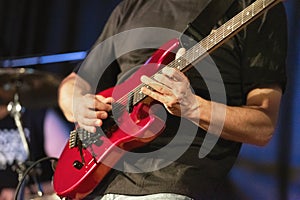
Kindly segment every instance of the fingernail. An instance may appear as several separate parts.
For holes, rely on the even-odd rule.
[[[106,113],[102,113],[101,116],[102,119],[104,119],[108,117],[108,114]]]
[[[141,76],[141,79],[140,79],[143,83],[148,84],[149,82],[149,78],[146,76],[145,75]]]
[[[96,120],[95,123],[96,127],[97,126],[101,125],[101,120]]]

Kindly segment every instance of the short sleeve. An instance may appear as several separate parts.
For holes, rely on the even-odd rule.
[[[243,88],[245,95],[254,88],[263,87],[267,85],[274,84],[280,85],[283,91],[284,91],[286,83],[286,67],[287,45],[287,26],[285,9],[282,3],[280,3],[272,8],[266,13],[256,20],[247,26],[245,42],[243,48],[243,57],[242,61],[243,77]]]

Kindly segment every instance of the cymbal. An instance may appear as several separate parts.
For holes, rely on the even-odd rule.
[[[62,79],[51,73],[37,70],[30,68],[0,68],[0,104],[6,104],[14,100],[14,95],[17,93],[19,97],[19,101],[21,105],[27,108],[37,108],[48,107],[57,105],[57,90],[59,85]]]

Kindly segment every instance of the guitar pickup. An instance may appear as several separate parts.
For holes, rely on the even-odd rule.
[[[128,95],[128,99],[126,109],[128,112],[129,113],[131,113],[133,110],[133,102],[134,96],[133,92],[130,92]]]

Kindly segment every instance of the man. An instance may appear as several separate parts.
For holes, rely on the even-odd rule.
[[[110,174],[106,182],[100,184],[100,189],[95,189],[94,194],[104,195],[103,199],[213,199],[237,157],[242,143],[247,143],[260,146],[266,145],[271,139],[276,126],[277,117],[281,98],[286,83],[285,70],[286,46],[286,18],[283,5],[280,3],[248,26],[213,52],[211,56],[219,71],[223,81],[226,94],[225,102],[212,101],[213,92],[205,80],[215,77],[206,77],[201,74],[197,73],[198,68],[192,68],[184,74],[178,70],[168,67],[164,68],[160,74],[150,78],[142,75],[141,81],[152,88],[142,87],[141,91],[145,94],[162,103],[167,111],[166,128],[160,136],[145,146],[134,151],[140,153],[151,152],[167,146],[180,128],[175,125],[180,124],[180,120],[185,121],[187,139],[195,127],[198,129],[195,137],[187,149],[179,158],[165,166],[152,171],[141,171],[137,173],[117,170]],[[153,0],[149,1],[135,0],[125,0],[115,9],[98,41],[93,48],[96,52],[99,44],[114,35],[134,28],[149,27],[161,27],[183,32],[189,22],[193,20],[206,5],[208,1],[190,0],[186,1],[168,0]],[[95,87],[89,77],[94,76],[94,71],[88,72],[83,64],[83,71],[73,72],[61,83],[59,94],[59,104],[68,120],[91,132],[95,132],[97,127],[102,125],[112,108],[115,100],[110,97],[104,97],[93,92]],[[123,75],[130,67],[144,64],[153,51],[144,49],[140,51],[132,51],[117,58],[110,66],[101,78],[97,92],[115,85],[119,74]],[[219,135],[217,129],[209,129],[210,126],[217,127],[221,126],[220,138],[204,158],[198,154],[207,135]],[[219,21],[215,29],[251,3],[247,0],[237,0]],[[224,120],[220,117],[212,118],[214,106],[222,109],[222,114],[226,113]],[[114,54],[118,55],[118,44],[113,43],[107,50],[108,55]],[[137,167],[139,162],[143,162],[147,159],[142,159],[130,164],[132,168]],[[162,162],[162,158],[152,160],[153,165]],[[183,55],[185,50],[181,48],[177,55]],[[126,168],[129,161],[125,160],[121,162]],[[101,65],[101,61],[97,60],[97,64]]]

